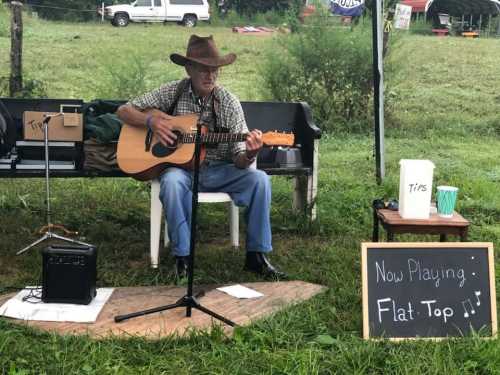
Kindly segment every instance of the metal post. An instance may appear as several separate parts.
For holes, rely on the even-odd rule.
[[[375,0],[372,12],[373,64],[374,99],[375,131],[375,147],[376,173],[377,183],[380,184],[385,176],[384,153],[384,103],[383,80],[383,58],[382,53],[383,43],[382,39],[383,9],[383,0]]]
[[[104,2],[102,2],[101,7],[101,21],[104,22],[104,16],[105,6]]]
[[[11,40],[10,63],[10,67],[9,92],[11,97],[12,97],[21,92],[23,86],[22,73],[22,48],[23,36],[22,3],[18,1],[12,1],[10,5],[12,10],[11,23]]]

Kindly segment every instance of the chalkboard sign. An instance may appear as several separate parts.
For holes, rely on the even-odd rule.
[[[363,323],[364,338],[381,338],[400,339],[421,337],[434,338],[470,335],[473,331],[495,336],[497,329],[497,321],[493,251],[493,243],[362,243]]]

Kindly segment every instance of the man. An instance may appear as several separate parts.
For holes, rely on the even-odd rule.
[[[172,82],[132,100],[118,109],[117,114],[121,120],[133,126],[148,126],[164,145],[172,144],[177,136],[172,130],[172,116],[198,112],[203,123],[208,125],[210,131],[228,131],[234,133],[249,133],[245,142],[226,144],[222,143],[207,149],[207,155],[200,167],[199,184],[199,191],[216,191],[229,193],[236,205],[246,207],[247,232],[245,269],[266,276],[278,278],[285,276],[271,265],[266,256],[272,249],[270,218],[271,188],[269,178],[264,172],[248,167],[255,162],[257,154],[262,147],[262,133],[258,130],[248,131],[241,105],[235,96],[222,87],[216,85],[220,67],[233,63],[237,57],[233,53],[223,56],[219,54],[212,36],[204,37],[193,35],[189,39],[186,56],[174,53],[170,55],[171,62],[185,67],[188,77],[184,80]],[[192,198],[192,172],[176,167],[168,167],[160,177],[160,197],[165,211],[172,251],[176,259],[176,271],[178,278],[186,276],[190,243],[191,206]],[[155,108],[164,112],[159,115],[146,114],[143,110]]]

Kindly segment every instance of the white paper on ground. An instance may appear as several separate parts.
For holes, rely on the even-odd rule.
[[[217,288],[217,290],[221,291],[230,295],[234,297],[242,299],[249,298],[256,298],[264,296],[265,295],[261,293],[252,289],[246,287],[239,284],[238,284],[230,286]]]
[[[51,321],[87,323],[95,322],[99,313],[113,292],[114,288],[100,288],[96,290],[96,297],[87,305],[68,304],[56,303],[36,303],[24,302],[22,298],[29,294],[31,290],[24,289],[6,302],[0,308],[0,315],[7,317],[25,320]]]

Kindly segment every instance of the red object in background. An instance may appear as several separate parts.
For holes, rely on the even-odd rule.
[[[315,11],[315,9],[314,5],[307,5],[305,6],[304,6],[302,11],[300,15],[299,16],[299,20],[302,22],[304,22],[305,17],[311,16]]]
[[[438,36],[445,36],[449,34],[449,30],[447,29],[432,29],[432,32]]]
[[[428,1],[429,0],[403,0],[399,2],[402,3],[400,4],[412,6],[412,13],[416,13],[425,12],[425,8]]]

